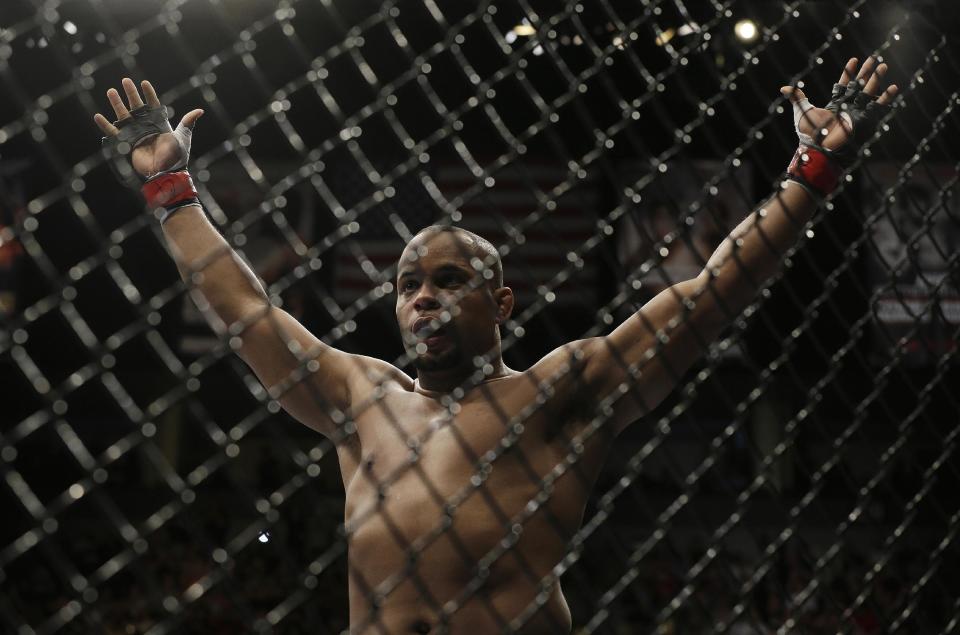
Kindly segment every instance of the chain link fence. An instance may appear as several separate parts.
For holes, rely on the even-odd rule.
[[[960,74],[956,16],[948,2],[604,0],[591,1],[311,0],[4,0],[0,15],[0,380],[4,399],[0,428],[0,621],[10,633],[458,633],[490,630],[457,622],[458,612],[480,611],[497,632],[567,632],[572,626],[549,609],[560,580],[576,633],[953,633],[960,623],[957,335],[960,321],[960,213],[956,151]],[[194,106],[207,110],[195,131],[191,167],[207,215],[265,283],[269,297],[330,346],[390,362],[414,375],[394,318],[397,260],[407,241],[428,224],[450,223],[475,231],[496,246],[518,305],[501,329],[504,359],[522,370],[565,342],[606,334],[661,290],[697,275],[715,247],[775,186],[796,146],[789,105],[777,89],[798,84],[821,105],[848,57],[880,55],[900,89],[893,111],[773,278],[689,372],[676,375],[677,389],[618,436],[601,466],[586,463],[584,446],[610,433],[611,401],[596,403],[575,435],[560,431],[550,463],[524,453],[524,429],[578,371],[575,362],[542,382],[529,406],[486,423],[497,441],[479,451],[461,437],[449,452],[470,469],[462,485],[431,482],[428,439],[416,443],[378,390],[352,412],[333,413],[339,434],[322,437],[282,412],[280,397],[317,371],[306,358],[283,386],[266,389],[234,354],[243,331],[220,333],[205,324],[194,278],[181,282],[155,218],[112,178],[92,118],[121,77],[152,80],[177,119]],[[368,477],[383,499],[399,479],[414,478],[429,504],[405,512],[423,520],[392,518],[388,504],[344,511],[343,462],[365,408],[413,450],[393,473]],[[394,531],[379,547],[390,574],[367,580],[347,559],[373,523]],[[495,590],[505,562],[530,591],[519,609],[504,615]],[[442,399],[448,422],[483,388],[485,358],[477,358],[478,375]],[[448,544],[449,597],[436,597],[425,553]],[[580,518],[557,518],[570,480],[592,493]],[[381,616],[399,596],[411,599],[410,618],[400,630]],[[542,541],[547,565],[523,532]]]

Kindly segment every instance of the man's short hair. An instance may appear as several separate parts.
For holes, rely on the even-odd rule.
[[[486,269],[491,270],[494,276],[488,280],[497,288],[503,287],[503,270],[501,258],[498,250],[491,242],[475,233],[460,227],[450,225],[439,224],[426,227],[419,231],[416,235],[427,234],[450,233],[456,234],[457,238],[464,242],[472,252],[470,256],[479,258]]]

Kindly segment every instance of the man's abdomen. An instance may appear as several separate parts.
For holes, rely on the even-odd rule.
[[[538,485],[496,469],[483,486],[459,500],[456,479],[445,480],[434,474],[429,488],[415,471],[403,476],[387,489],[381,501],[373,484],[353,484],[348,492],[351,623],[356,632],[376,632],[377,620],[391,633],[414,633],[447,618],[450,632],[500,632],[506,624],[529,612],[528,626],[521,633],[552,633],[569,631],[570,615],[557,585],[542,587],[563,554],[565,543],[563,526],[576,525],[580,518],[560,518],[541,508],[522,523],[528,503],[538,493]]]

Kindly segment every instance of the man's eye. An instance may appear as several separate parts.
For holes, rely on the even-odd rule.
[[[415,280],[407,280],[400,284],[403,291],[410,291],[416,288],[417,284]]]

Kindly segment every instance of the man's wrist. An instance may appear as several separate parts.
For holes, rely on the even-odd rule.
[[[198,194],[189,173],[185,170],[161,173],[150,178],[143,184],[141,191],[148,207],[154,209],[162,209],[161,223],[166,221],[172,213],[186,206],[200,204]]]
[[[786,171],[786,178],[795,182],[819,199],[824,198],[837,189],[842,173],[842,167],[836,162],[828,149],[801,143],[794,155]]]

